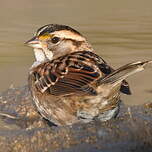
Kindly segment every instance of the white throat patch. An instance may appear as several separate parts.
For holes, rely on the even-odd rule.
[[[44,62],[46,59],[45,55],[42,49],[34,48],[34,53],[36,61],[40,62]]]
[[[51,61],[53,57],[53,55],[52,51],[39,49],[38,48],[34,48],[34,53],[36,61],[33,63],[32,67],[38,66],[40,64],[46,61],[50,60]]]

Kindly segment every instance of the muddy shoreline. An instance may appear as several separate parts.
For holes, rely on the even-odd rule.
[[[72,126],[60,127],[51,126],[46,120],[42,119],[33,106],[32,102],[27,86],[17,88],[12,88],[0,94],[0,151],[10,152],[19,152],[17,151],[26,152],[72,152],[76,151],[83,152],[102,152],[100,151],[109,152],[152,152],[152,104],[150,103],[144,105],[136,106],[130,106],[122,105],[119,116],[116,119],[103,123],[96,121],[86,124],[76,124]]]

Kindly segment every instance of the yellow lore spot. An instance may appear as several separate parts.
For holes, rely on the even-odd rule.
[[[49,39],[53,36],[49,34],[47,34],[39,36],[39,39],[42,40],[44,40]]]

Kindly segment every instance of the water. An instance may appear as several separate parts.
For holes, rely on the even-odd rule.
[[[0,12],[0,63],[0,91],[3,91],[13,84],[16,87],[27,83],[28,68],[30,67],[34,59],[32,49],[24,46],[24,41],[28,40],[36,30],[38,28],[45,24],[51,23],[66,24],[75,28],[87,37],[97,51],[97,53],[103,57],[107,62],[115,68],[132,61],[152,59],[152,2],[151,0],[141,1],[143,0],[125,1],[120,0],[112,1],[100,0],[94,1],[82,0],[67,0],[63,1],[47,0],[14,0],[12,1],[7,0],[1,1]],[[124,96],[122,97],[127,104],[140,104],[152,100],[152,84],[151,80],[152,74],[152,68],[150,68],[145,71],[137,74],[128,79],[133,92],[133,96]]]

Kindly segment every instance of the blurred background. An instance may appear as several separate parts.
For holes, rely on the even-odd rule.
[[[140,60],[145,60],[152,59],[152,0],[114,0],[116,1],[108,0],[98,0],[94,1],[82,0],[61,0],[63,1],[55,0],[7,0],[1,1],[0,12],[0,85],[0,93],[13,85],[15,87],[27,84],[28,69],[32,64],[34,60],[32,49],[24,46],[24,42],[32,37],[36,30],[43,25],[51,23],[64,24],[71,26],[87,37],[89,42],[93,45],[98,54],[104,58],[107,62],[115,68],[130,62]],[[129,96],[123,95],[122,98],[127,104],[140,104],[145,102],[152,101],[152,68],[150,68],[145,71],[137,74],[129,78],[128,80],[130,84],[133,95]]]

